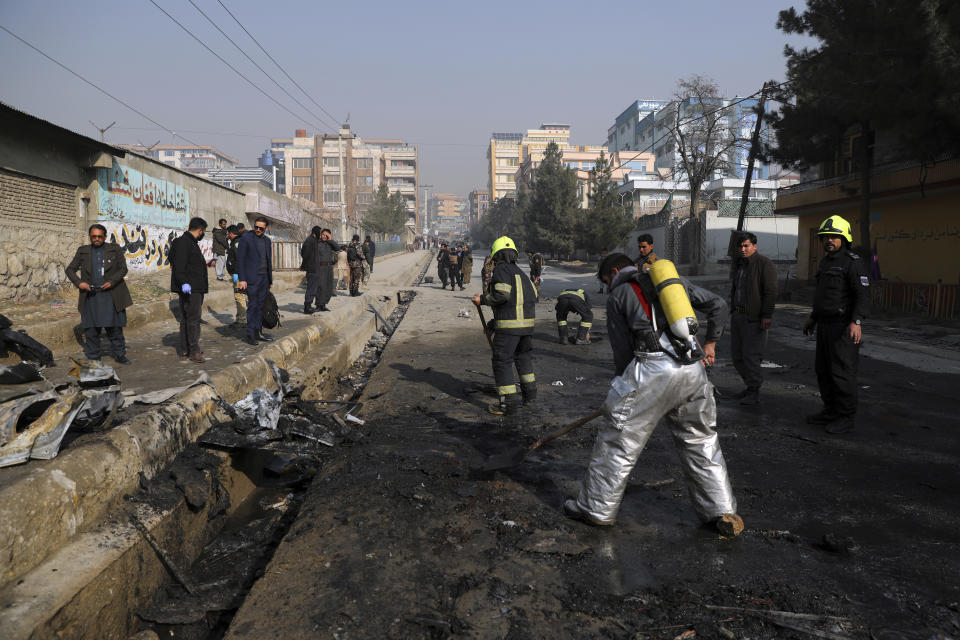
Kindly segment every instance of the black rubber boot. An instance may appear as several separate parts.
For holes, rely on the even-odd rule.
[[[558,325],[558,334],[559,338],[558,340],[559,344],[566,344],[567,339],[568,335],[568,325]]]
[[[508,395],[499,397],[499,402],[488,406],[488,411],[494,415],[504,416],[515,415],[520,409],[522,405],[520,394],[516,393],[512,393]]]
[[[530,383],[528,384],[522,384],[521,386],[522,402],[524,406],[534,403],[537,398],[537,388],[536,383]]]

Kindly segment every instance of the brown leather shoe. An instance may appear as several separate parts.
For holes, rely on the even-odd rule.
[[[723,536],[730,537],[734,537],[740,534],[744,529],[744,523],[741,517],[734,513],[729,513],[722,516],[716,520],[715,525],[717,529]]]
[[[189,355],[189,360],[196,363],[204,363],[206,360],[202,354],[202,352],[195,352]]]

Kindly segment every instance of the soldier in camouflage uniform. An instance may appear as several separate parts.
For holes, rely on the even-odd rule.
[[[489,287],[495,265],[494,264],[492,256],[488,255],[484,261],[482,269],[482,289],[484,294],[489,293]]]

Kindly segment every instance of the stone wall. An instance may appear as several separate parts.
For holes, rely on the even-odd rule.
[[[79,244],[85,241],[85,234],[78,230],[53,230],[37,226],[13,225],[0,222],[0,300],[0,307],[42,297],[54,293],[67,286],[72,286],[66,277],[64,268],[72,259]]]
[[[70,284],[66,277],[64,268],[71,260],[79,243],[85,239],[79,225],[79,199],[76,187],[0,169],[0,305],[34,299],[53,293]]]

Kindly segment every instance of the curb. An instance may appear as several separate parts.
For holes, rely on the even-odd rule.
[[[188,389],[163,405],[131,417],[110,431],[81,438],[51,461],[38,464],[19,481],[0,489],[0,587],[4,587],[24,575],[52,553],[70,542],[71,538],[101,522],[124,493],[136,490],[141,470],[149,479],[165,467],[183,448],[208,428],[216,412],[215,393],[210,387],[203,385]],[[347,324],[348,314],[344,311],[342,321],[330,328],[312,325],[280,339],[239,363],[224,368],[211,375],[215,387],[228,402],[237,401],[254,388],[273,386],[273,375],[267,359],[273,360],[277,366],[288,368],[324,343],[333,340],[333,349],[346,363],[353,360],[347,354],[359,344],[359,351],[369,338],[367,326],[373,316],[352,325],[352,336],[326,337]],[[412,282],[430,257],[426,256],[376,286],[393,287]],[[364,311],[369,303],[387,315],[397,303],[394,297],[382,302],[365,294],[360,298]]]

